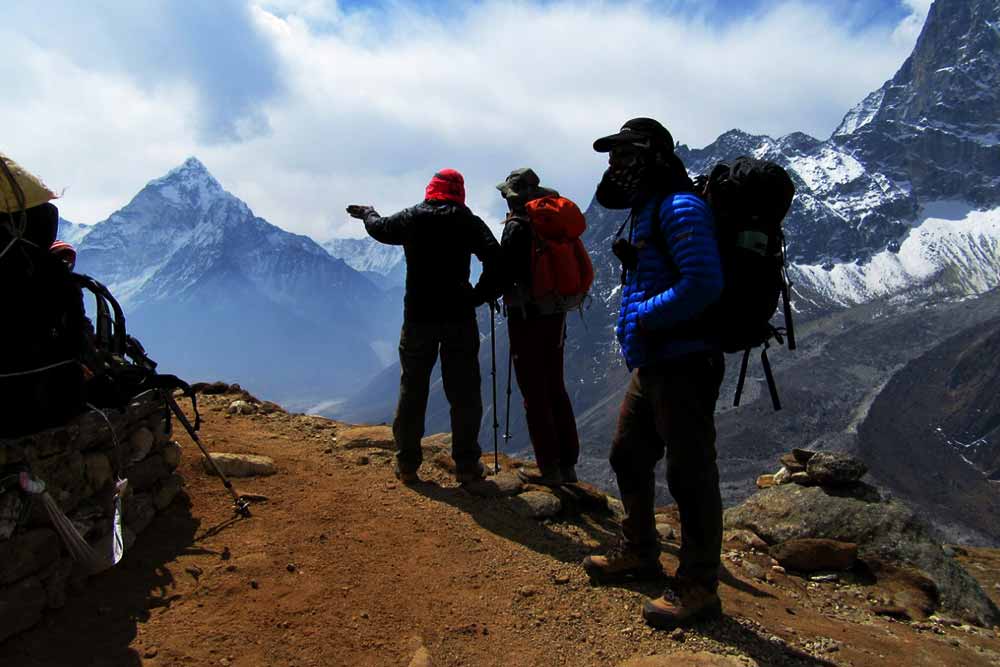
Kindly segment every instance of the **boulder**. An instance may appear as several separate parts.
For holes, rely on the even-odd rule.
[[[498,474],[489,478],[463,485],[464,490],[479,497],[492,498],[517,495],[523,490],[523,483],[518,476],[509,472],[503,471]]]
[[[284,412],[284,409],[278,404],[271,401],[265,401],[262,401],[258,407],[258,411],[262,414],[268,415],[269,414]]]
[[[152,449],[155,442],[155,437],[152,431],[146,427],[140,427],[133,432],[129,437],[128,457],[130,461],[135,462],[141,461],[146,458]]]
[[[592,485],[582,482],[569,484],[553,487],[548,491],[559,497],[563,511],[573,514],[593,513],[600,514],[609,514],[611,511],[609,507],[607,495]]]
[[[764,474],[759,476],[756,481],[756,485],[758,489],[762,489],[769,488],[775,485],[775,475],[771,474]]]
[[[157,510],[162,510],[169,506],[183,487],[183,478],[179,475],[173,474],[165,480],[164,480],[155,493],[153,499],[154,505]]]
[[[20,492],[0,493],[0,541],[6,540],[12,535],[18,524],[18,521],[23,507]]]
[[[10,584],[42,570],[56,561],[60,553],[60,542],[57,534],[49,528],[39,528],[22,533],[0,543],[0,586]]]
[[[739,529],[737,530],[728,530],[724,532],[723,537],[724,542],[735,542],[757,551],[764,552],[768,551],[768,544],[753,532],[748,530]]]
[[[941,605],[949,613],[980,625],[992,626],[1000,623],[1000,610],[983,592],[979,585],[955,560],[944,553],[937,538],[907,507],[895,500],[879,500],[877,492],[858,482],[847,489],[784,485],[758,492],[742,504],[725,511],[725,528],[751,530],[771,545],[795,539],[822,538],[858,544],[858,557],[866,561],[874,559],[911,565],[925,572],[940,591]]]
[[[224,475],[235,478],[274,475],[277,471],[273,459],[263,456],[247,454],[223,453],[214,452],[209,455],[211,459]],[[214,474],[214,470],[206,459],[203,465],[209,474]]]
[[[857,481],[867,473],[867,466],[859,460],[844,454],[831,452],[818,452],[810,458],[806,468],[808,475],[821,485],[835,486],[849,484]]]
[[[811,458],[815,455],[815,451],[808,450],[797,448],[793,448],[791,453],[795,460],[803,465],[807,465]]]
[[[84,465],[88,488],[93,493],[103,488],[111,479],[113,475],[112,465],[109,459],[105,454],[98,452],[89,452],[84,455]]]
[[[151,488],[170,475],[171,471],[160,454],[150,456],[126,469],[125,474],[132,489],[137,490],[143,490]]]
[[[561,510],[561,503],[558,497],[551,493],[540,491],[528,491],[510,499],[510,503],[513,510],[519,515],[527,518],[542,519],[557,515]]]
[[[245,400],[240,399],[231,402],[227,410],[229,414],[240,415],[247,415],[256,414],[258,410],[258,406],[255,404]]]
[[[421,441],[421,446],[424,451],[425,458],[430,454],[441,452],[450,453],[452,442],[452,435],[449,433],[439,433],[424,437]]]
[[[676,536],[674,529],[671,525],[664,523],[656,523],[655,527],[661,541],[669,542],[675,540]]]
[[[431,461],[433,465],[450,474],[455,474],[456,468],[454,461],[448,452],[441,451],[435,454],[434,454]]]
[[[47,491],[64,512],[69,512],[77,506],[86,494],[87,481],[84,469],[84,458],[80,451],[71,451],[61,454],[41,459],[33,463],[32,474],[46,483]],[[40,504],[36,504],[36,508],[40,509]],[[39,517],[37,511],[33,517]]]
[[[347,448],[370,448],[394,450],[395,446],[391,428],[387,426],[359,426],[337,430],[337,442],[340,447]]]
[[[156,511],[152,494],[146,493],[132,495],[124,504],[125,509],[124,516],[124,521],[128,528],[137,535],[142,533],[152,522],[155,517]]]
[[[770,548],[770,555],[788,570],[803,572],[834,571],[843,571],[852,568],[857,560],[858,548],[857,544],[821,538],[790,539]]]
[[[788,469],[791,474],[793,474],[806,471],[806,464],[801,462],[791,453],[786,453],[780,457],[780,461],[783,466]]]
[[[171,441],[163,445],[161,452],[161,454],[166,465],[172,470],[177,468],[180,463],[182,455],[182,447],[177,441]]]

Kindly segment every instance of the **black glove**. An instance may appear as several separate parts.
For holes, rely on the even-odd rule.
[[[351,217],[363,220],[370,214],[375,211],[373,207],[365,205],[352,205],[347,206],[346,211]]]

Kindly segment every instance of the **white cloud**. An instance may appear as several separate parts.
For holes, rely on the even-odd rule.
[[[404,3],[380,12],[344,13],[335,3],[318,0],[254,0],[252,16],[257,29],[275,52],[283,92],[264,102],[259,110],[271,131],[237,143],[200,144],[197,119],[200,90],[179,84],[138,88],[120,73],[89,71],[72,59],[35,43],[9,48],[2,81],[15,80],[14,92],[0,98],[0,120],[8,153],[55,185],[71,186],[60,206],[68,218],[89,223],[106,217],[140,188],[191,153],[199,156],[230,191],[245,199],[258,214],[285,228],[319,237],[359,231],[342,212],[351,201],[372,202],[385,213],[418,201],[431,173],[447,165],[466,173],[470,206],[496,221],[503,204],[493,187],[512,168],[532,164],[545,181],[586,205],[604,165],[589,144],[631,116],[648,115],[661,119],[681,142],[700,147],[730,128],[777,135],[799,130],[826,137],[850,107],[893,74],[914,45],[903,25],[853,33],[830,13],[792,1],[716,28],[697,18],[672,16],[646,3],[509,3],[491,0],[451,12],[446,19],[425,14]],[[930,3],[908,0],[917,17]]]
[[[916,41],[925,22],[933,0],[902,0],[902,4],[911,12],[897,27],[893,33],[892,38],[895,43],[911,48]]]

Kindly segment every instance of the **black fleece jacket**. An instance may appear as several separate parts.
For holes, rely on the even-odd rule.
[[[428,200],[385,218],[373,210],[364,219],[365,228],[371,237],[380,242],[404,247],[407,271],[404,304],[404,318],[408,321],[430,322],[463,320],[475,317],[475,307],[497,297],[500,289],[500,246],[487,225],[464,205],[442,200]],[[473,254],[483,263],[483,272],[475,288],[470,283],[470,262]]]

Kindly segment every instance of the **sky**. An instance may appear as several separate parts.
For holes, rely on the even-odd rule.
[[[848,110],[895,73],[913,48],[932,0],[637,0],[628,2],[393,0],[90,0],[5,0],[0,40],[6,47],[0,66],[0,149],[64,195],[57,203],[64,217],[76,222],[96,223],[123,206],[148,182],[195,155],[225,187],[271,223],[321,241],[334,236],[360,236],[364,231],[343,212],[348,203],[369,203],[385,214],[420,201],[428,178],[439,168],[453,167],[465,173],[470,208],[495,224],[505,207],[494,186],[513,169],[531,165],[547,185],[587,206],[606,161],[590,147],[595,138],[615,132],[628,117],[652,116],[665,124],[678,142],[700,148],[731,128],[777,137],[797,130],[826,139]]]

